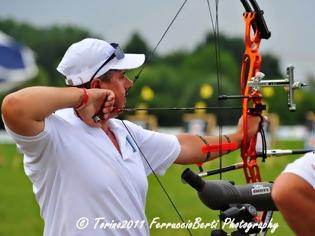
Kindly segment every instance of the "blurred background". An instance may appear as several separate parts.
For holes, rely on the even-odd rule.
[[[214,34],[206,1],[188,1],[162,41],[155,50],[156,45],[178,10],[183,1],[147,1],[143,0],[127,1],[107,1],[95,0],[88,2],[81,0],[56,1],[36,0],[23,1],[13,0],[0,0],[0,104],[6,94],[27,86],[41,85],[46,86],[64,86],[64,79],[55,69],[66,50],[71,44],[87,37],[95,37],[119,43],[126,52],[145,53],[147,60],[140,77],[128,96],[128,107],[144,108],[149,107],[195,107],[218,106],[218,99],[216,57]],[[269,118],[269,122],[266,126],[269,147],[278,148],[315,148],[314,123],[315,101],[314,97],[315,73],[315,47],[313,43],[315,35],[312,25],[315,20],[313,12],[315,2],[310,0],[290,1],[258,0],[272,35],[270,39],[261,41],[261,50],[263,58],[262,71],[268,79],[284,79],[287,65],[294,64],[296,80],[305,82],[309,86],[295,92],[296,112],[289,112],[287,106],[287,92],[282,88],[263,88],[264,102],[268,105],[265,113]],[[23,171],[21,154],[17,153],[13,142],[5,133],[2,121],[0,122],[0,235],[41,235],[43,226],[30,184]],[[202,134],[218,135],[218,123],[224,124],[224,132],[231,132],[242,110],[222,111],[206,110],[208,111],[157,111],[122,114],[121,118],[127,118],[147,128],[175,134],[184,131]],[[232,95],[240,94],[239,81],[240,67],[244,48],[243,41],[244,27],[242,18],[243,8],[240,1],[220,0],[218,13],[220,36],[220,48],[222,93]],[[192,190],[180,182],[180,175],[184,167],[174,166],[162,179],[166,184],[170,193],[182,210],[183,215],[190,219],[201,216],[207,221],[217,219],[218,213],[211,211],[201,204]],[[150,179],[150,186],[147,207],[148,220],[158,216],[168,221],[179,222],[166,199],[161,199],[162,192],[154,179]],[[262,169],[264,180],[274,180],[288,162],[293,161],[295,157],[282,157],[278,159],[267,160]],[[280,215],[275,215],[281,226],[276,235],[292,235]],[[239,183],[244,183],[243,175],[240,170],[223,176]],[[184,235],[184,231],[160,230],[153,230],[151,235]],[[224,158],[226,164],[240,161],[239,153],[235,152]],[[240,100],[226,101],[223,106],[240,106]],[[209,229],[196,231],[196,235],[209,235]],[[210,0],[212,17],[215,17],[215,2]],[[218,163],[214,162],[204,168],[218,168]],[[133,71],[128,75],[132,80],[137,73]]]

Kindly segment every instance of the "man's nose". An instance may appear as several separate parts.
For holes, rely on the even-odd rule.
[[[127,82],[127,89],[131,88],[133,86],[134,82],[128,78],[126,76]]]
[[[126,77],[127,82],[126,83],[126,97],[128,95],[129,89],[133,86],[134,82],[128,78]]]

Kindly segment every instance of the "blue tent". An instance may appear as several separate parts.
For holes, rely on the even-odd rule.
[[[19,84],[35,77],[38,71],[35,61],[33,52],[27,47],[17,42],[13,39],[7,35],[0,31],[0,92],[2,92],[13,88]]]

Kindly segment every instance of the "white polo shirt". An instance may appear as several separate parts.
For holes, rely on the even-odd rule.
[[[99,128],[91,128],[74,115],[73,109],[66,109],[57,112],[46,118],[44,131],[33,137],[27,137],[15,134],[7,128],[8,133],[13,137],[20,149],[24,154],[24,166],[25,172],[33,184],[33,190],[40,207],[45,224],[44,231],[44,236],[127,235],[149,235],[149,230],[145,215],[145,207],[147,188],[147,176],[151,171],[137,147],[137,143],[152,167],[157,173],[162,174],[178,158],[180,147],[177,137],[146,130],[130,122],[124,121],[136,141],[136,144],[124,126],[121,120],[113,119],[109,120],[109,127],[115,135],[120,147],[122,156],[117,150],[103,130]]]
[[[299,176],[309,183],[315,190],[315,153],[313,152],[308,152],[301,157],[297,159],[293,162],[288,164],[283,172],[286,173],[292,173]]]

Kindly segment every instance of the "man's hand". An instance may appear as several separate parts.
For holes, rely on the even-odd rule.
[[[102,127],[101,122],[97,123],[94,121],[93,116],[97,115],[102,114],[101,118],[105,121],[109,119],[110,115],[110,114],[114,108],[115,95],[114,94],[111,90],[105,89],[87,89],[88,97],[89,97],[86,106],[78,110],[76,110],[79,116],[83,122],[92,127]]]
[[[247,131],[248,137],[249,139],[253,137],[257,132],[259,128],[260,123],[262,118],[259,116],[252,116],[248,115],[247,126]],[[243,138],[243,118],[242,116],[239,120],[237,127],[237,132],[241,134]]]

